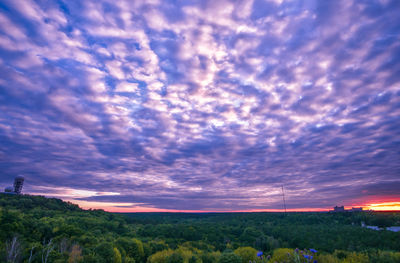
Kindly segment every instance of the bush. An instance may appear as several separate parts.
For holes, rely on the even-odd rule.
[[[370,255],[369,257],[371,262],[382,263],[400,263],[400,252],[382,251],[378,251],[375,253]]]
[[[291,254],[293,251],[293,249],[285,248],[278,248],[273,251],[273,255],[271,261],[274,262],[280,262],[287,261],[289,257],[288,254]]]
[[[360,253],[352,252],[341,262],[346,263],[369,263],[369,259],[367,255]]]
[[[241,262],[243,263],[247,263],[256,259],[257,257],[257,250],[251,247],[241,247],[237,249],[233,252],[241,258]]]
[[[317,262],[328,263],[338,263],[340,262],[339,259],[330,254],[324,254],[316,256],[316,258]]]

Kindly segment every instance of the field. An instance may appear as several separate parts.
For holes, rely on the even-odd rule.
[[[151,263],[166,262],[177,263],[182,262],[189,263],[266,262],[400,262],[400,232],[378,231],[361,227],[362,223],[383,227],[400,225],[400,213],[392,212],[322,213],[221,213],[192,214],[180,213],[147,213],[115,214],[97,210],[83,210],[73,204],[37,196],[0,194],[0,250],[1,262],[124,262]]]

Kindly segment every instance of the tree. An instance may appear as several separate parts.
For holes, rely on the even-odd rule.
[[[82,250],[79,245],[74,244],[71,249],[71,252],[69,254],[68,263],[76,263],[82,260]]]
[[[372,221],[373,224],[381,228],[383,228],[391,226],[392,222],[390,218],[387,216],[383,214],[384,215],[377,215]]]
[[[121,254],[117,248],[114,248],[114,255],[113,262],[116,263],[122,263],[122,259]]]
[[[191,257],[190,256],[188,263],[197,263],[198,261],[198,257],[194,255]]]
[[[173,252],[173,250],[169,249],[167,250],[159,251],[152,255],[148,258],[148,263],[167,263],[167,259]]]
[[[10,241],[6,243],[6,258],[7,262],[13,263],[17,261],[20,256],[21,250],[21,245],[19,241],[17,236],[14,236]]]
[[[233,252],[241,258],[241,262],[243,263],[247,263],[256,259],[257,257],[257,250],[251,247],[241,247],[237,249]]]
[[[28,261],[28,263],[31,263],[35,256],[34,253],[35,247],[36,249],[36,244],[34,244],[33,246],[32,244],[30,251]]]
[[[240,237],[240,240],[250,245],[255,245],[253,244],[261,235],[262,237],[262,232],[257,229],[254,227],[246,227],[243,231],[243,232]]]
[[[167,256],[167,258],[166,262],[169,263],[183,263],[184,261],[184,259],[182,255],[177,252],[173,252],[171,255]]]
[[[42,263],[47,263],[48,261],[49,256],[51,252],[52,252],[54,248],[54,245],[51,238],[47,244],[44,240],[43,242],[42,255]]]
[[[94,250],[100,261],[106,263],[113,262],[114,258],[114,250],[112,244],[108,242],[102,242]]]
[[[220,258],[218,262],[219,263],[240,263],[242,262],[241,258],[237,255],[231,252],[227,253],[222,253]]]
[[[129,257],[125,257],[124,262],[125,263],[135,263],[135,260],[134,259]]]
[[[151,254],[153,254],[159,251],[166,250],[169,248],[168,245],[169,244],[166,244],[164,240],[151,240],[151,241],[147,243],[150,248],[151,252]]]
[[[68,239],[64,237],[64,239],[63,237],[59,243],[59,252],[62,254],[68,251],[69,249],[69,244]]]
[[[136,263],[139,263],[144,261],[144,251],[143,244],[140,240],[133,238],[134,239],[126,238],[119,238],[116,243],[118,247],[119,246],[125,250],[127,256],[132,258],[134,259]]]
[[[201,259],[203,263],[213,263],[218,262],[218,261],[220,257],[220,252],[212,252],[210,253],[206,252],[201,255]]]

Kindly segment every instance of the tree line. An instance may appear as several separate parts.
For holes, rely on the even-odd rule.
[[[110,213],[99,210],[82,210],[77,205],[57,199],[38,196],[0,194],[0,262],[50,262],[121,263],[125,262],[148,263],[177,263],[272,262],[400,262],[400,232],[377,231],[360,227],[362,222],[369,225],[390,226],[400,225],[400,213],[363,213],[211,213],[197,214],[175,213],[138,213],[126,214]]]

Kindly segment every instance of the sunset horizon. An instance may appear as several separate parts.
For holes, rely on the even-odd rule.
[[[173,213],[233,213],[276,212],[286,213],[295,212],[333,212],[333,207],[307,208],[291,208],[265,209],[236,210],[185,210],[167,209],[163,209],[148,207],[130,207],[130,205],[125,203],[119,204],[112,203],[108,204],[100,202],[99,203],[76,201],[73,199],[62,199],[63,201],[70,202],[77,205],[81,208],[86,210],[95,209],[100,209],[108,212],[117,213],[156,213],[160,212]],[[372,211],[379,212],[400,212],[400,202],[383,202],[381,203],[371,203],[347,205],[338,204],[334,206],[343,206],[347,213],[353,208],[362,208],[364,212]],[[56,196],[47,196],[43,194],[37,194],[40,196],[44,196],[48,198],[59,198]],[[121,205],[116,208],[115,205]]]
[[[400,2],[395,0],[359,1],[272,0],[222,1],[171,1],[149,0],[127,1],[1,0],[0,7],[0,190],[12,186],[15,177],[24,176],[23,194],[53,197],[72,202],[86,209],[101,209],[112,212],[166,211],[189,212],[327,211],[336,206],[357,207],[377,211],[400,211],[400,28],[399,24]]]

